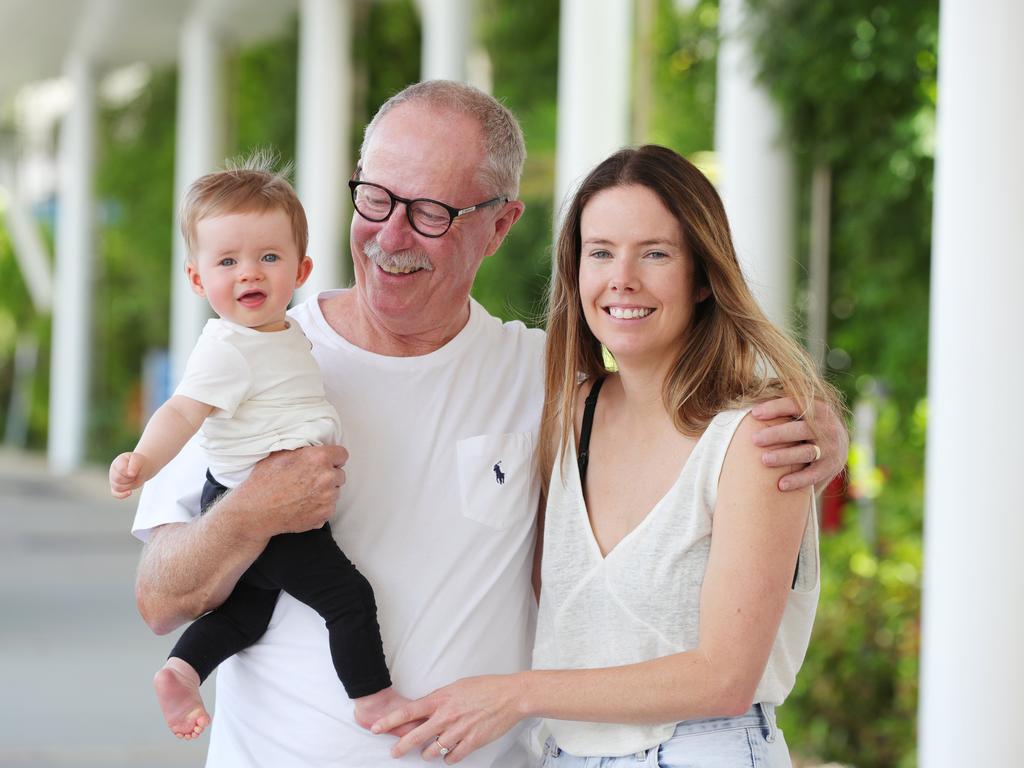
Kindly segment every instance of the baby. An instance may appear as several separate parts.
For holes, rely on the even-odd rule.
[[[325,398],[322,377],[306,336],[285,314],[294,291],[306,281],[313,265],[306,255],[308,232],[304,211],[292,187],[273,167],[272,158],[258,154],[240,168],[205,175],[190,187],[182,204],[180,222],[188,253],[186,272],[193,291],[207,300],[220,319],[208,320],[174,395],[151,417],[135,450],[118,456],[109,468],[110,488],[115,497],[124,498],[159,472],[200,429],[209,463],[201,506],[204,513],[222,495],[245,480],[256,463],[272,452],[340,442],[339,415]],[[337,546],[328,523],[316,531],[274,536],[222,606],[199,618],[184,632],[154,681],[161,709],[172,732],[184,740],[197,737],[211,721],[198,690],[202,681],[225,659],[256,642],[265,632],[281,589],[318,611],[327,624],[332,662],[348,696],[355,700],[356,721],[369,724],[405,699],[394,692],[383,654],[372,588]]]

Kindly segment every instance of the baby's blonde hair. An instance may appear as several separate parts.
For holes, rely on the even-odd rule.
[[[181,204],[179,215],[180,228],[185,241],[189,260],[194,262],[196,247],[196,231],[199,220],[236,213],[263,213],[273,210],[281,210],[289,217],[293,236],[301,259],[305,256],[308,243],[308,226],[304,209],[287,177],[291,170],[290,164],[277,169],[278,156],[272,150],[258,149],[247,157],[227,161],[225,170],[210,173],[196,180],[189,188]]]

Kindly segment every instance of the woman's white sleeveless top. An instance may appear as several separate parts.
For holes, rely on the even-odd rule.
[[[575,446],[571,440],[563,477],[559,454],[550,482],[545,521],[541,595],[533,662],[534,669],[597,668],[635,663],[696,648],[698,642],[700,593],[707,564],[719,479],[726,452],[738,426],[750,409],[723,411],[713,419],[692,452],[676,482],[640,524],[603,557],[593,535],[581,487]],[[807,648],[819,593],[817,521],[812,498],[800,551],[798,570],[766,668],[756,692],[755,701],[780,705],[790,692]],[[574,755],[623,756],[652,747],[670,738],[676,724],[628,725],[547,719],[545,723],[560,748]]]

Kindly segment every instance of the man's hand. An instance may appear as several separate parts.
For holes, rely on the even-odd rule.
[[[348,457],[348,451],[340,446],[315,446],[274,453],[256,464],[248,479],[229,495],[231,508],[246,510],[250,535],[265,540],[280,533],[296,533],[318,529],[333,516],[340,489],[345,481],[344,465]]]
[[[763,421],[786,417],[794,420],[764,428],[754,434],[754,444],[767,448],[762,457],[764,464],[771,467],[794,465],[802,466],[802,470],[783,476],[779,482],[779,489],[783,491],[795,490],[813,485],[820,489],[843,470],[847,460],[849,441],[847,430],[837,414],[823,402],[815,401],[813,405],[816,431],[805,421],[801,419],[801,410],[791,398],[781,398],[759,404],[751,411],[756,418]]]

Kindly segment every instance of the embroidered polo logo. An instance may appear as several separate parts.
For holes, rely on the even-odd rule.
[[[505,474],[500,467],[501,461],[499,461],[493,466],[493,470],[495,474],[496,483],[499,485],[503,485],[505,481]]]

